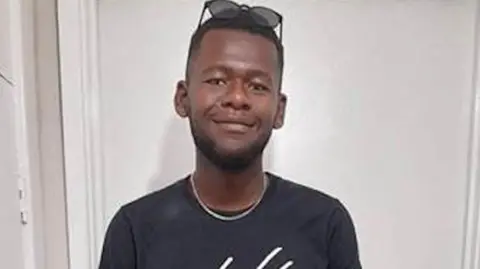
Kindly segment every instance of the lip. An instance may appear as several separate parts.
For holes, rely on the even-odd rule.
[[[231,133],[240,133],[242,134],[247,132],[250,131],[254,124],[244,120],[243,120],[221,119],[223,120],[213,120],[214,123],[219,126],[224,130]]]

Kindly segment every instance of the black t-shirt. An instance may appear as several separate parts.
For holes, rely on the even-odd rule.
[[[233,221],[222,221],[209,216],[199,205],[189,189],[188,177],[157,192],[150,194],[122,207],[115,215],[106,233],[99,269],[288,269],[361,269],[354,226],[347,210],[338,200],[321,192],[279,177],[269,173],[269,185],[262,201],[252,212],[243,218]]]

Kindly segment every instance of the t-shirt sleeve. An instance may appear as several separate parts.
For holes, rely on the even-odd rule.
[[[346,208],[338,201],[338,205],[334,210],[330,218],[328,238],[328,254],[329,264],[328,269],[361,269],[362,267],[360,262],[357,238],[355,228],[351,217]]]
[[[116,214],[110,223],[105,236],[99,265],[99,269],[136,269],[136,257],[134,239],[131,223],[123,209],[121,209]]]

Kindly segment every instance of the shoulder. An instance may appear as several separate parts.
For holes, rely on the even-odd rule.
[[[276,192],[275,207],[280,204],[277,214],[283,216],[288,215],[288,224],[294,223],[315,242],[319,250],[329,251],[331,262],[338,265],[331,268],[360,268],[358,258],[358,251],[355,226],[350,214],[344,204],[337,198],[322,191],[276,176],[274,177],[278,187]]]
[[[119,210],[129,221],[134,223],[143,222],[149,222],[161,220],[168,220],[179,216],[183,212],[189,209],[185,195],[187,178],[183,178],[161,189],[143,196],[123,205]]]
[[[282,197],[282,199],[296,203],[304,203],[309,205],[310,207],[331,208],[331,209],[341,207],[343,206],[338,198],[325,192],[289,179],[278,176],[279,175],[270,174],[275,181],[277,185],[277,195]]]
[[[339,222],[351,222],[350,215],[345,205],[336,197],[325,192],[303,184],[272,174],[270,174],[275,183],[275,192],[272,198],[273,198],[277,213],[284,215],[285,212],[288,212],[290,216],[294,216],[300,222],[305,222],[314,223],[321,222],[327,225],[334,225]]]

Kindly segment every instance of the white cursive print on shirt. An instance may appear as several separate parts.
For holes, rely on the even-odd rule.
[[[274,249],[262,260],[262,262],[255,268],[258,269],[264,269],[268,264],[278,253],[282,251],[283,247],[278,247]],[[224,262],[223,262],[219,269],[227,269],[234,261],[234,257],[229,256]],[[286,269],[291,267],[294,263],[291,259],[283,265],[278,269]]]

